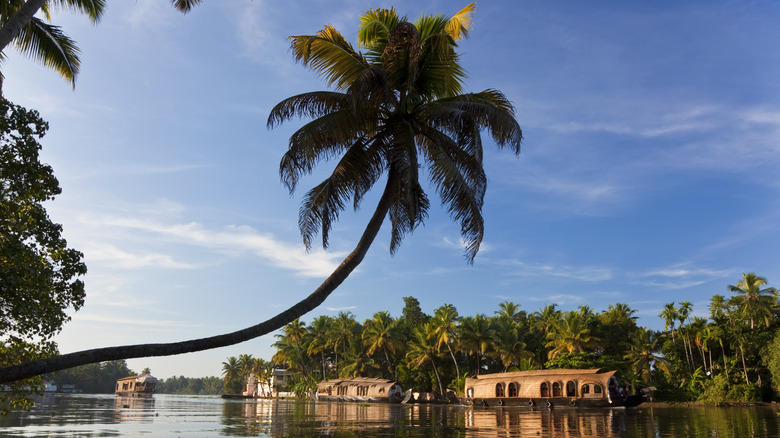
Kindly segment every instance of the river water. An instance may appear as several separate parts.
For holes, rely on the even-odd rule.
[[[780,437],[780,417],[775,407],[729,408],[652,407],[647,406],[626,410],[545,409],[533,410],[526,408],[476,408],[462,406],[366,404],[283,400],[264,400],[258,401],[226,400],[212,396],[155,395],[152,399],[122,398],[106,395],[47,394],[30,412],[14,412],[0,418],[0,436],[47,437],[212,437],[235,436],[284,437],[502,437],[639,437],[643,438],[688,437],[747,438]]]

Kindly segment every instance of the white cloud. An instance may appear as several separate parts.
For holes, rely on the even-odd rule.
[[[500,261],[496,263],[512,270],[509,275],[527,277],[555,277],[580,281],[595,282],[608,281],[614,278],[614,273],[612,268],[594,266],[572,267],[574,266],[544,264],[526,263],[519,260],[510,260],[506,261]]]
[[[169,319],[155,319],[155,320],[131,318],[127,318],[112,316],[104,316],[92,314],[85,314],[79,313],[72,319],[84,322],[90,322],[109,323],[113,326],[120,325],[125,325],[149,327],[160,328],[187,328],[202,327],[202,324],[181,323],[177,321],[173,321]]]
[[[717,279],[727,278],[730,273],[728,270],[717,270],[705,268],[700,268],[690,267],[684,264],[681,264],[631,275],[634,279],[632,283],[648,287],[677,290],[689,288],[705,284]]]
[[[102,244],[84,248],[85,258],[87,263],[101,263],[109,265],[116,268],[125,269],[138,269],[152,267],[171,269],[196,269],[196,265],[175,260],[173,256],[155,253],[135,254],[122,250],[110,244]]]
[[[129,230],[133,240],[141,240],[140,232],[156,240],[162,239],[187,246],[194,246],[218,251],[233,257],[239,257],[249,252],[275,266],[293,271],[307,277],[324,277],[330,274],[338,265],[345,254],[341,252],[326,252],[322,250],[313,250],[308,254],[300,243],[294,245],[278,240],[271,234],[261,233],[251,227],[233,225],[212,229],[196,222],[184,223],[174,223],[143,218],[132,218],[113,216],[103,216],[85,215],[80,218],[79,222],[92,228]],[[174,256],[159,254],[135,254],[103,244],[98,248],[93,242],[89,256],[104,260],[113,260],[133,268],[156,266],[165,268],[188,269],[196,267],[194,264],[175,260]],[[122,234],[114,231],[105,233],[108,236]],[[186,254],[177,256],[184,259]]]

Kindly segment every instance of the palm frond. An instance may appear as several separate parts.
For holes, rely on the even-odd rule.
[[[351,100],[346,94],[338,92],[324,91],[318,92],[310,92],[297,95],[283,100],[272,108],[267,121],[267,128],[274,128],[282,123],[295,117],[306,118],[316,118],[330,113],[330,112],[343,110],[349,108]]]
[[[466,242],[466,258],[472,264],[484,235],[484,222],[481,212],[487,185],[487,179],[482,166],[480,138],[478,134],[470,140],[474,144],[468,149],[461,148],[462,143],[458,143],[443,133],[431,128],[420,127],[424,137],[422,142],[427,156],[431,178],[442,201],[455,221],[460,222],[461,234]]]
[[[332,173],[327,179],[312,189],[307,193],[299,211],[299,227],[305,245],[308,250],[316,233],[321,232],[322,242],[324,249],[328,247],[329,232],[333,222],[337,220],[339,213],[344,210],[345,204],[357,191],[365,192],[372,186],[381,173],[381,168],[376,167],[373,159],[367,152],[364,142],[358,140],[344,154]]]
[[[80,68],[79,50],[75,42],[65,35],[59,27],[47,23],[34,16],[22,29],[14,42],[23,55],[36,59],[47,67],[52,68],[75,87],[75,80]]]
[[[377,108],[390,109],[397,107],[398,103],[398,99],[394,90],[389,83],[385,70],[378,66],[370,66],[359,75],[351,85],[347,91],[351,98],[352,106],[358,111],[368,110],[373,113]]]
[[[199,5],[204,0],[171,0],[171,4],[178,10],[183,13],[187,13],[195,6]]]
[[[476,10],[476,3],[470,3],[451,18],[447,24],[445,31],[454,41],[457,41],[468,36],[468,33],[471,27],[473,15]]]
[[[474,118],[480,127],[489,129],[492,137],[499,147],[510,147],[515,154],[519,154],[522,140],[522,131],[515,118],[513,105],[498,90],[487,90],[477,93],[471,93],[445,99],[440,99],[420,109],[426,113],[425,117],[436,123],[444,124],[457,122],[460,117]]]
[[[308,174],[319,161],[333,158],[354,144],[354,142],[362,137],[363,129],[362,120],[356,117],[352,110],[343,110],[324,115],[306,124],[290,137],[289,148],[283,157],[280,166],[281,179],[291,192],[295,190],[298,178],[303,174]]]
[[[97,23],[102,17],[104,10],[105,10],[106,0],[49,0],[46,4],[58,7],[62,9],[69,9],[87,15],[93,23]]]
[[[406,21],[406,17],[399,17],[394,8],[388,9],[373,9],[366,12],[361,18],[360,26],[358,34],[358,46],[367,49],[367,57],[374,62],[379,62],[379,59],[389,38],[391,32],[401,21]]]
[[[330,85],[334,85],[341,90],[346,89],[363,70],[368,67],[368,64],[360,53],[356,51],[352,47],[336,29],[331,26],[327,26],[313,36],[300,35],[288,37],[292,40],[291,47],[296,60],[316,72]]]

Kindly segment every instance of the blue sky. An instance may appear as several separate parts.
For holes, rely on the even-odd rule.
[[[695,315],[706,316],[709,299],[739,281],[743,272],[755,272],[779,287],[780,190],[780,4],[776,2],[479,1],[470,37],[459,46],[468,75],[466,91],[499,88],[515,105],[525,138],[520,157],[499,150],[486,138],[485,166],[490,180],[484,208],[487,235],[473,266],[466,263],[458,228],[434,199],[427,224],[406,239],[394,258],[388,254],[389,236],[384,229],[361,266],[322,306],[303,318],[349,310],[361,321],[384,309],[399,317],[405,296],[415,296],[428,314],[444,303],[454,304],[462,315],[493,314],[501,301],[511,300],[530,313],[552,302],[567,310],[586,304],[599,311],[621,301],[636,309],[640,325],[661,330],[660,311],[666,302],[692,301]],[[5,96],[18,104],[39,110],[50,125],[41,156],[53,167],[64,193],[46,206],[71,246],[84,252],[88,266],[86,303],[56,339],[62,352],[114,345],[176,341],[230,332],[263,321],[308,295],[355,244],[379,195],[367,198],[359,212],[345,211],[331,233],[331,249],[305,253],[296,224],[301,197],[329,168],[327,162],[291,197],[279,181],[278,164],[297,121],[269,131],[265,124],[270,109],[280,100],[302,92],[326,89],[320,78],[293,61],[286,36],[313,33],[331,23],[355,44],[359,16],[369,8],[393,6],[411,18],[430,13],[454,14],[467,3],[448,1],[207,1],[184,17],[162,0],[109,3],[104,19],[95,27],[84,17],[58,10],[52,17],[82,49],[82,71],[75,90],[53,73],[9,50],[3,66]],[[157,377],[219,375],[225,357],[246,353],[270,359],[274,339],[271,335],[236,346],[188,355],[130,360],[131,369],[149,366]]]

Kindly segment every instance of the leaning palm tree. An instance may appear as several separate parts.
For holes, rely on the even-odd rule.
[[[430,322],[416,328],[413,332],[412,338],[408,343],[408,349],[406,356],[410,367],[420,368],[430,363],[439,387],[439,394],[444,398],[445,393],[440,374],[436,365],[436,360],[440,355],[434,339],[430,335],[434,329]]]
[[[582,312],[569,311],[563,313],[560,319],[553,324],[552,328],[547,334],[546,338],[548,342],[545,347],[550,349],[548,353],[548,358],[553,359],[563,353],[571,353],[594,352],[603,348],[600,339],[592,335],[587,314]]]
[[[331,175],[306,195],[300,210],[299,224],[304,243],[308,249],[318,231],[327,247],[330,228],[350,198],[356,208],[381,176],[387,175],[377,206],[354,250],[314,292],[287,310],[260,324],[232,333],[176,343],[134,345],[90,350],[0,369],[0,383],[98,361],[179,354],[231,345],[261,336],[279,328],[319,306],[361,262],[387,217],[391,228],[391,254],[396,252],[404,236],[417,228],[426,216],[430,203],[420,182],[419,168],[425,163],[431,182],[454,219],[459,222],[466,245],[466,258],[472,264],[484,235],[482,208],[487,182],[482,163],[483,150],[481,132],[486,129],[500,148],[506,147],[519,155],[522,133],[509,100],[497,89],[463,94],[465,74],[455,50],[457,41],[467,35],[474,7],[472,3],[452,17],[424,16],[412,24],[392,10],[374,9],[363,15],[358,38],[363,52],[356,50],[330,25],[317,34],[293,36],[291,47],[296,59],[322,76],[335,90],[306,93],[283,100],[271,112],[268,122],[270,128],[299,116],[314,118],[293,134],[280,166],[281,178],[291,191],[296,189],[301,176],[312,171],[319,160],[341,157]]]
[[[325,380],[327,376],[326,372],[327,370],[326,358],[331,351],[329,343],[329,334],[332,330],[333,318],[323,315],[314,318],[307,330],[307,336],[308,340],[307,347],[307,354],[312,355],[320,354],[321,363],[322,380]]]
[[[766,286],[768,280],[753,273],[743,274],[743,279],[735,285],[728,285],[729,291],[738,294],[732,298],[731,301],[740,313],[749,320],[751,329],[753,329],[755,319],[762,319],[768,328],[774,311],[778,304],[778,293],[777,289],[771,287],[762,289],[762,286]]]
[[[456,370],[457,379],[460,380],[460,369],[452,347],[457,341],[457,323],[459,319],[457,310],[452,304],[446,304],[434,310],[434,317],[430,320],[433,329],[430,334],[436,341],[437,350],[441,350],[442,345],[446,345],[455,366]]]
[[[404,338],[397,320],[392,318],[388,311],[381,311],[376,313],[372,319],[366,322],[362,335],[362,340],[364,345],[367,349],[366,354],[371,356],[380,351],[384,356],[390,378],[395,379],[395,373],[393,365],[390,358],[390,353],[397,353],[403,351],[404,347]]]
[[[226,362],[222,362],[222,375],[224,378],[224,386],[228,393],[236,392],[240,388],[242,383],[241,378],[241,367],[237,358],[231,355]]]
[[[505,301],[499,304],[499,310],[494,312],[500,319],[506,320],[511,322],[514,324],[520,324],[524,320],[526,316],[525,312],[521,311],[519,305],[511,301]]]
[[[678,318],[678,311],[676,307],[674,302],[665,304],[663,311],[657,316],[664,319],[664,330],[671,330],[672,340],[674,343],[674,332],[675,322]]]
[[[473,317],[466,317],[462,319],[459,328],[458,333],[461,348],[469,354],[474,354],[476,361],[475,372],[478,376],[483,367],[481,362],[487,355],[495,349],[497,333],[490,319],[483,314],[478,314]]]
[[[660,353],[661,347],[658,336],[655,336],[652,330],[642,328],[638,328],[630,335],[629,340],[626,344],[627,351],[623,358],[627,360],[631,365],[632,372],[644,383],[650,383],[652,376],[652,370],[657,369],[669,374],[670,370],[669,363]]]

